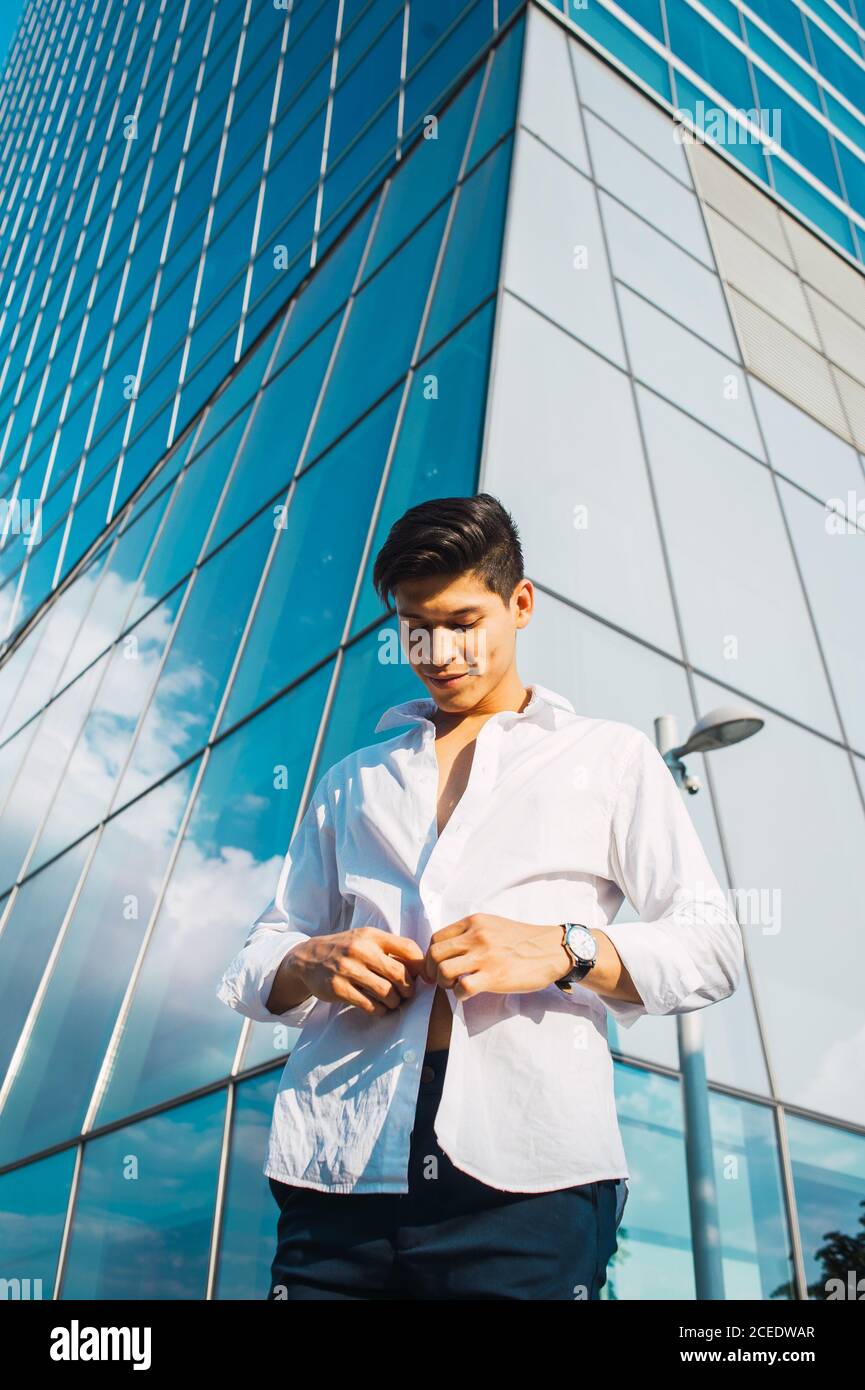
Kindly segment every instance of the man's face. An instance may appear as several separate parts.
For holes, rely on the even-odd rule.
[[[401,582],[394,591],[401,643],[415,671],[440,708],[449,712],[468,711],[478,704],[488,692],[496,687],[514,663],[516,631],[527,623],[532,612],[533,592],[530,580],[520,580],[507,606],[499,595],[490,591],[472,571],[454,577],[436,576]]]

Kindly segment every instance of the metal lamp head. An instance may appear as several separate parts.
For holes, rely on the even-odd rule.
[[[757,733],[764,725],[764,720],[753,707],[743,704],[729,704],[717,708],[702,716],[695,725],[686,743],[674,752],[680,757],[690,753],[711,751],[737,743]]]

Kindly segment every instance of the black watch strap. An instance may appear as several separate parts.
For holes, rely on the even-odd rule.
[[[570,923],[564,923],[562,927],[562,943],[568,955],[572,961],[571,969],[559,979],[554,982],[561,990],[568,991],[572,984],[580,982],[594,965],[593,961],[589,962],[576,960],[567,942],[567,934]]]

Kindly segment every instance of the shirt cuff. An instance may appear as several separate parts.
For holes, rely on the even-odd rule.
[[[231,963],[225,972],[217,990],[217,997],[229,1007],[255,1021],[272,1023],[278,1021],[289,1026],[300,1027],[319,1000],[313,995],[282,1014],[273,1014],[266,1006],[275,977],[283,960],[294,947],[311,938],[305,932],[279,932],[277,940],[262,940],[246,946]]]
[[[664,1015],[677,1011],[704,982],[702,973],[684,947],[676,941],[672,934],[652,924],[638,921],[622,923],[599,928],[611,941],[641,997],[642,1003],[615,998],[596,992],[621,1027],[629,1028],[643,1015]]]

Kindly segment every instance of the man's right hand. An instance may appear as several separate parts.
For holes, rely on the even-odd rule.
[[[325,1001],[353,1005],[366,1012],[382,1016],[415,994],[415,979],[422,969],[425,953],[413,940],[370,926],[314,937],[293,948],[282,962],[274,979],[267,1006],[277,1016],[313,995]]]

